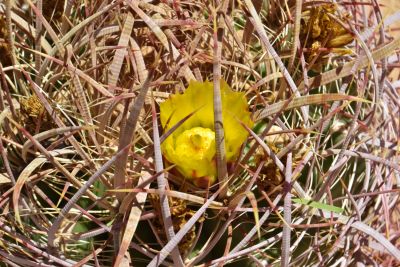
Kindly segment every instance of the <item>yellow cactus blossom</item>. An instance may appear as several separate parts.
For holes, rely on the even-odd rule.
[[[170,129],[190,114],[194,114],[178,127],[163,143],[161,147],[164,156],[170,163],[175,164],[178,171],[186,178],[190,180],[196,185],[201,187],[205,187],[212,184],[216,181],[216,164],[215,157],[216,153],[214,123],[213,98],[213,83],[208,81],[204,82],[191,81],[186,91],[182,94],[171,95],[169,99],[160,104],[160,115],[161,123],[165,131]],[[231,162],[235,160],[240,152],[240,148],[248,136],[248,131],[239,123],[241,122],[250,127],[253,125],[245,96],[243,92],[234,92],[225,81],[221,81],[220,85],[221,89],[222,112],[225,135],[225,149],[227,162]]]

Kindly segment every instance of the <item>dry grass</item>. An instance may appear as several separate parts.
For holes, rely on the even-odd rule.
[[[400,21],[400,12],[384,18],[376,1],[343,2],[336,5],[319,1],[244,1],[61,1],[6,1],[0,2],[0,109],[0,193],[0,266],[139,266],[143,265],[210,266],[316,266],[396,266],[400,264],[399,188],[400,182],[399,146],[400,116],[398,58],[399,39],[392,37],[394,23]],[[217,146],[218,182],[209,188],[198,188],[185,180],[163,160],[160,145],[167,135],[159,125],[158,104],[168,98],[169,94],[183,92],[191,79],[215,81],[216,122],[221,119],[218,88],[221,77],[235,90],[245,92],[255,124],[238,160],[233,163],[225,163],[223,146]],[[224,129],[216,127],[216,140],[223,138]]]

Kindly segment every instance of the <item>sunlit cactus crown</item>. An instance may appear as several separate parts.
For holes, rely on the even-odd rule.
[[[213,97],[213,83],[208,81],[204,82],[191,81],[189,86],[183,94],[179,94],[171,95],[169,99],[160,104],[160,112],[161,122],[165,132],[178,123],[184,120],[185,117],[192,114],[189,118],[180,125],[164,142],[161,147],[164,156],[171,163],[175,164],[180,173],[186,178],[191,180],[195,185],[203,187],[213,184],[216,179],[216,174],[215,153],[216,155],[214,124]],[[248,136],[248,131],[239,123],[241,122],[249,127],[253,125],[248,108],[247,100],[242,92],[234,92],[223,79],[220,84],[221,92],[223,124],[224,126],[226,158],[227,162],[234,161],[240,152],[240,148]]]

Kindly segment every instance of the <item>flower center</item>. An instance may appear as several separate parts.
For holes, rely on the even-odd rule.
[[[200,149],[203,147],[207,146],[207,144],[209,140],[207,135],[196,132],[195,133],[189,136],[189,138],[192,144],[196,149]]]
[[[186,160],[194,160],[211,159],[215,154],[215,132],[208,128],[195,127],[185,131],[177,137],[176,142],[176,153],[179,155],[185,155]]]

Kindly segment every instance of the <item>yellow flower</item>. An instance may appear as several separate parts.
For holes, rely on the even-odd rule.
[[[216,180],[215,141],[213,103],[213,86],[212,82],[201,82],[191,81],[186,91],[182,94],[171,95],[169,99],[160,104],[160,119],[165,132],[170,129],[190,114],[195,113],[177,128],[163,143],[161,147],[163,154],[168,161],[174,164],[180,173],[186,178],[190,180],[196,185],[202,187],[213,184]],[[238,92],[234,92],[224,80],[220,84],[221,88],[222,110],[225,138],[226,162],[231,162],[235,160],[240,152],[240,148],[247,138],[248,134],[247,130],[238,122],[240,121],[249,127],[253,125],[247,103],[244,93]]]

